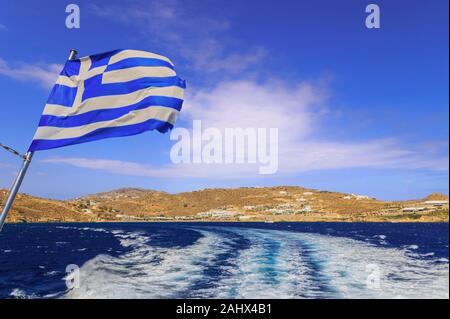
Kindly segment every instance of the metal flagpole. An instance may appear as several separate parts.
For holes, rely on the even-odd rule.
[[[28,168],[31,162],[34,152],[28,152],[22,157],[24,158],[21,170],[19,172],[12,186],[9,194],[0,217],[0,233],[2,229],[7,216],[12,206],[14,200],[17,194],[22,182]],[[68,60],[72,60],[76,57],[77,51],[71,48]]]
[[[33,152],[27,152],[24,157],[22,167],[18,174],[10,191],[9,195],[5,204],[2,212],[0,216],[0,232],[6,219],[6,218],[15,198],[25,175],[32,158],[33,154]]]

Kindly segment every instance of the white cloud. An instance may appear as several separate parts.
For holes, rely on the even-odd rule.
[[[223,129],[227,127],[276,127],[279,131],[279,172],[289,174],[318,169],[331,169],[361,167],[404,168],[408,169],[425,168],[442,170],[448,168],[448,156],[438,156],[439,152],[412,149],[402,146],[401,142],[391,138],[382,138],[357,142],[351,141],[339,142],[320,139],[321,131],[327,130],[322,121],[328,114],[327,110],[328,96],[327,89],[310,83],[300,83],[291,87],[273,80],[262,83],[257,83],[253,81],[233,81],[222,83],[212,90],[200,90],[187,99],[185,108],[182,114],[191,119],[201,119],[205,126],[217,127]]]
[[[131,26],[138,31],[134,34],[140,37],[140,42],[151,43],[170,50],[171,54],[178,54],[179,58],[188,61],[187,67],[207,73],[218,73],[235,74],[251,67],[261,62],[266,55],[266,50],[261,47],[252,47],[244,44],[245,51],[237,51],[230,49],[237,39],[232,39],[225,33],[231,26],[231,22],[225,18],[211,18],[208,14],[202,13],[206,10],[200,6],[198,2],[194,2],[175,0],[151,2],[136,1],[133,5],[129,3],[125,6],[103,6],[91,5],[91,12],[100,17]]]
[[[202,74],[215,72],[214,81],[220,83],[210,89],[189,87],[181,116],[183,121],[201,119],[204,127],[230,128],[237,127],[276,127],[279,131],[279,174],[293,174],[313,170],[363,167],[416,169],[423,168],[440,170],[448,168],[448,156],[441,155],[442,148],[436,151],[415,149],[406,146],[399,140],[384,137],[363,141],[337,141],[321,138],[321,132],[328,129],[322,122],[327,117],[328,89],[316,83],[303,82],[295,84],[269,79],[264,83],[242,78],[243,71],[261,62],[267,54],[265,48],[244,46],[245,50],[237,51],[233,49],[239,40],[230,38],[226,31],[233,27],[231,21],[225,18],[212,19],[198,8],[198,2],[171,0],[162,2],[136,1],[125,6],[110,5],[106,6],[91,5],[91,12],[105,19],[133,27],[140,42],[145,41],[178,53],[195,70],[201,70]],[[72,158],[52,158],[43,161],[50,163],[58,163],[128,175],[155,177],[197,177],[206,178],[215,177],[230,178],[257,177],[258,165],[238,165],[188,164],[157,167],[141,163],[114,160],[76,157]],[[233,74],[233,81],[218,81],[220,74]]]
[[[314,170],[352,168],[364,167],[371,168],[387,168],[448,170],[448,156],[438,154],[443,150],[419,149],[412,149],[402,145],[399,140],[383,138],[356,142],[350,140],[343,142],[319,139],[321,131],[328,129],[322,124],[323,118],[327,116],[327,89],[308,83],[301,83],[288,87],[274,80],[262,83],[247,80],[222,82],[212,90],[199,90],[187,97],[186,105],[181,114],[185,122],[200,119],[203,127],[230,128],[267,128],[276,127],[279,131],[279,175],[289,175]],[[151,177],[237,178],[252,177],[265,177],[258,174],[258,164],[171,164],[159,167],[132,162],[90,158],[52,158],[44,161],[48,163],[60,163],[121,174]]]
[[[182,4],[175,0],[167,0],[163,2],[159,1],[135,2],[134,4],[130,3],[125,6],[114,5],[102,6],[94,4],[90,5],[91,12],[98,16],[108,18],[123,23],[150,22],[152,26],[162,28],[179,18],[182,11]]]
[[[42,163],[55,164],[64,164],[76,167],[92,169],[106,172],[116,174],[132,176],[162,178],[211,178],[232,179],[237,177],[241,178],[246,177],[255,177],[255,174],[258,170],[258,165],[254,164],[226,164],[222,165],[216,164],[211,165],[201,164],[170,164],[160,167],[135,162],[96,158],[70,157],[53,157],[47,159],[41,160]]]
[[[6,76],[20,81],[28,81],[35,82],[39,84],[46,89],[51,88],[54,84],[63,66],[58,64],[50,64],[46,65],[42,64],[33,64],[20,62],[18,63],[9,63],[0,57],[0,75]]]
[[[290,88],[272,78],[265,83],[259,83],[249,80],[224,81],[212,89],[201,89],[192,88],[187,97],[183,107],[182,117],[194,120],[200,119],[205,125],[222,129],[228,127],[255,127],[278,128],[281,136],[288,140],[305,136],[311,132],[318,123],[321,115],[325,110],[324,106],[327,98],[327,93],[325,89],[305,82],[294,85]]]
[[[253,48],[243,53],[224,53],[225,49],[217,40],[209,39],[209,42],[204,41],[195,45],[180,49],[186,60],[190,62],[191,67],[203,73],[216,73],[220,72],[224,74],[237,74],[254,66],[261,62],[267,54],[267,51],[261,47]]]
[[[8,29],[5,25],[1,24],[0,25],[0,32],[3,31],[7,31]]]
[[[69,165],[82,168],[86,168],[100,170],[118,174],[136,176],[159,177],[166,177],[171,172],[163,168],[152,167],[148,165],[124,161],[104,159],[84,158],[79,157],[75,158],[64,158],[56,157],[54,158],[45,159],[40,162],[49,163],[67,164]]]

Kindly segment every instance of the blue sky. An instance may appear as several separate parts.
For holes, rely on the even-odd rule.
[[[195,118],[215,127],[275,126],[279,127],[279,172],[273,175],[258,175],[250,169],[243,173],[224,166],[210,167],[206,164],[180,168],[172,165],[168,154],[172,145],[168,135],[151,132],[136,136],[99,141],[37,153],[21,190],[34,195],[56,198],[67,198],[120,187],[131,186],[177,192],[212,187],[295,185],[337,191],[366,194],[383,199],[402,199],[422,197],[432,192],[448,193],[448,110],[448,1],[371,1],[381,8],[381,29],[365,28],[365,1],[180,1],[107,1],[26,1],[0,1],[0,141],[24,152],[29,145],[56,74],[66,58],[70,48],[76,48],[81,56],[122,48],[142,49],[166,55],[176,64],[178,74],[187,80],[186,103],[176,126],[190,128]],[[7,152],[0,151],[0,187],[9,187],[21,161]],[[67,29],[65,8],[70,2],[79,5],[81,12],[81,29]]]

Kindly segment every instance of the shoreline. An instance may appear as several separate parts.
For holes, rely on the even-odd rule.
[[[396,202],[381,201],[366,195],[340,193],[294,186],[276,186],[274,187],[248,187],[224,189],[219,188],[205,189],[186,193],[170,194],[159,191],[134,188],[123,188],[102,193],[98,193],[66,201],[60,201],[36,197],[25,194],[18,194],[7,221],[21,223],[52,222],[415,222],[449,222],[448,195],[433,193],[422,199]],[[6,197],[7,191],[3,189],[0,193]]]
[[[393,221],[385,220],[370,220],[366,221],[362,220],[355,221],[341,220],[319,220],[313,221],[309,220],[295,221],[285,221],[287,220],[269,222],[265,221],[257,221],[259,220],[251,221],[227,220],[208,220],[210,221],[202,220],[167,220],[163,221],[153,220],[146,221],[48,221],[26,222],[8,222],[4,225],[16,225],[39,224],[95,224],[118,223],[116,224],[125,223],[131,223],[135,224],[142,223],[203,223],[207,224],[210,223],[233,223],[237,224],[258,223],[268,224],[281,223],[353,223],[400,223],[404,224],[411,223],[409,224],[424,223],[449,223],[449,220],[397,220]]]

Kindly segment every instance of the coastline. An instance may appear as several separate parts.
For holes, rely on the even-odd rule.
[[[358,219],[359,220],[339,219],[320,219],[312,220],[314,219],[294,220],[276,220],[272,221],[262,220],[248,220],[244,221],[240,220],[221,219],[213,220],[106,220],[84,221],[42,221],[20,222],[7,222],[6,225],[46,224],[83,224],[87,223],[98,224],[111,223],[115,224],[128,223],[136,224],[143,223],[203,223],[207,224],[210,223],[233,223],[237,224],[260,223],[320,223],[374,223],[400,223],[405,224],[409,223],[413,224],[420,223],[449,223],[449,219],[429,219],[431,220],[423,219],[409,219],[408,218],[395,220],[381,219],[377,220],[373,219],[364,220]]]
[[[424,198],[401,201],[383,201],[365,195],[349,194],[312,189],[296,186],[278,186],[276,187],[247,187],[224,189],[204,189],[185,193],[171,194],[159,191],[134,188],[123,188],[106,192],[93,194],[69,200],[55,200],[19,193],[6,222],[28,223],[45,222],[415,222],[449,222],[448,203],[448,196],[443,194],[431,194]],[[6,196],[7,191],[3,190],[0,194]]]

